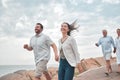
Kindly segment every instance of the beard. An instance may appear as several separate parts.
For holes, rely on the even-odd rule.
[[[40,33],[40,30],[36,29],[35,28],[35,33],[38,34]]]

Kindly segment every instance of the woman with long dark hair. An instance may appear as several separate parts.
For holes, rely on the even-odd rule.
[[[75,21],[70,25],[69,23],[65,22],[61,25],[62,38],[59,40],[59,47],[60,57],[60,61],[58,75],[58,80],[73,80],[74,72],[76,65],[80,65],[80,59],[78,51],[76,42],[74,38],[70,35],[72,30],[75,30],[79,27],[75,27],[76,21]]]

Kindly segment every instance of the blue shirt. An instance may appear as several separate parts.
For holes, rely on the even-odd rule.
[[[105,37],[101,37],[99,40],[98,45],[101,45],[102,49],[102,52],[105,53],[111,53],[112,51],[112,46],[115,47],[114,41],[112,37],[111,36],[107,36]]]

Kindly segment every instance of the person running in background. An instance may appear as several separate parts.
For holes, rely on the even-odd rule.
[[[118,36],[117,37],[115,40],[116,48],[117,61],[118,67],[118,72],[116,72],[120,74],[120,29],[117,29],[116,31]]]
[[[112,55],[111,54],[112,54],[112,46],[113,46],[114,50],[113,51],[115,53],[116,48],[115,47],[114,41],[112,37],[107,35],[107,30],[104,30],[102,31],[103,37],[102,37],[99,39],[98,43],[95,44],[97,47],[101,45],[102,48],[103,55],[106,61],[106,69],[107,69],[107,72],[104,74],[109,75],[109,73],[112,73],[112,68],[111,67],[110,59]],[[112,45],[112,46],[111,45]]]
[[[35,27],[35,32],[36,34],[32,37],[30,41],[30,45],[26,44],[24,44],[24,49],[27,49],[28,51],[32,51],[33,49],[34,53],[35,61],[36,65],[35,78],[37,80],[42,80],[40,78],[42,74],[42,72],[45,76],[47,80],[51,80],[51,77],[48,72],[47,68],[47,64],[50,58],[50,45],[52,47],[55,54],[55,59],[57,62],[59,58],[58,55],[57,48],[54,42],[46,35],[42,33],[43,29],[43,25],[41,23],[37,23]]]
[[[70,32],[75,29],[77,28],[74,28],[74,25],[71,25],[65,22],[61,25],[61,29],[62,37],[59,41],[59,47],[60,57],[60,61],[58,75],[58,80],[73,80],[74,72],[76,65],[77,65],[79,70],[81,69],[80,66],[80,57],[78,51],[77,45],[75,40],[74,38],[70,36]]]

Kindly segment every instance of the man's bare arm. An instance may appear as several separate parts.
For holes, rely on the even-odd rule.
[[[54,42],[51,46],[53,49],[55,57],[55,60],[58,61],[59,59],[57,47]]]

